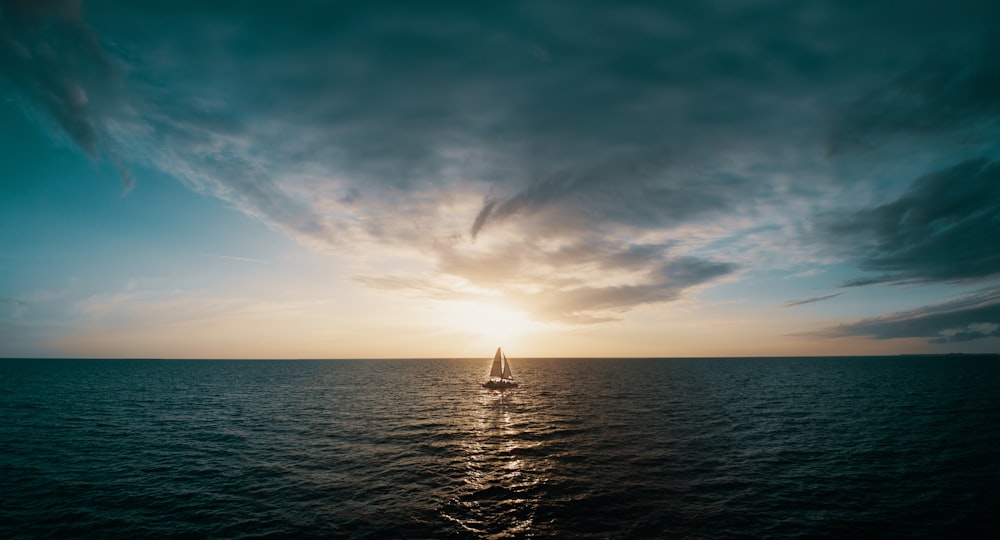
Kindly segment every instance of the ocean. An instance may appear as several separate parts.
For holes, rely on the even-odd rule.
[[[510,359],[520,387],[504,393],[482,389],[490,359],[278,361],[76,360],[0,360],[0,538],[740,538],[1000,538],[1000,357],[956,355],[830,358],[633,359]]]

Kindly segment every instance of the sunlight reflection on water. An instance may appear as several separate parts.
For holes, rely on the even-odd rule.
[[[463,518],[442,511],[443,516],[459,524],[464,530],[489,538],[522,536],[531,532],[536,508],[539,503],[536,487],[543,482],[537,476],[530,460],[520,455],[519,451],[525,444],[519,440],[520,430],[516,427],[517,423],[531,423],[531,418],[523,418],[523,411],[519,410],[517,389],[499,391],[483,389],[478,396],[476,414],[470,417],[467,429],[471,436],[464,444],[466,473],[464,490],[458,497],[459,504],[470,514]]]

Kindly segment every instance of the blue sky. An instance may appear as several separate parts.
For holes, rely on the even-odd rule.
[[[902,11],[894,2],[506,2],[473,7],[460,3],[332,2],[251,3],[52,1],[0,3],[0,226],[0,356],[250,357],[485,356],[498,342],[519,356],[695,356],[996,352],[1000,343],[1000,109],[997,10],[991,2],[911,3]]]

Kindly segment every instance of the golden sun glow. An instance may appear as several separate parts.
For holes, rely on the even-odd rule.
[[[542,324],[533,320],[524,312],[513,310],[497,303],[489,302],[459,302],[448,302],[441,311],[441,323],[449,328],[475,336],[482,347],[489,348],[500,346],[512,346],[519,340],[532,333],[541,329]]]

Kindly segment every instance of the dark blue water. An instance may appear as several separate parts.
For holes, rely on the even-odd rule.
[[[954,356],[798,359],[621,360],[511,359],[521,387],[502,394],[480,388],[489,360],[309,361],[176,361],[0,360],[0,538],[117,537],[261,538],[296,537],[496,538],[517,537],[669,538],[785,537],[997,537],[1000,503],[1000,358]]]

